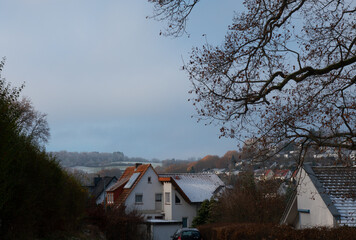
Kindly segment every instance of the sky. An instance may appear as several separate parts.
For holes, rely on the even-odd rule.
[[[187,61],[192,47],[206,43],[220,45],[235,12],[243,7],[235,0],[218,1],[214,0],[205,0],[199,3],[192,13],[188,23],[188,30],[190,37],[184,36],[179,38],[165,37],[158,34],[164,29],[165,23],[145,18],[153,14],[153,5],[144,0],[0,0],[0,57],[6,57],[6,63],[2,75],[14,86],[25,85],[22,95],[30,98],[36,110],[47,114],[51,137],[46,147],[47,151],[110,152],[119,151],[130,157],[142,157],[148,159],[178,159],[199,158],[209,154],[222,156],[226,151],[238,149],[236,140],[219,137],[219,126],[213,125],[206,126],[204,122],[197,123],[193,106],[188,100],[191,85],[186,72],[181,70],[183,61]]]

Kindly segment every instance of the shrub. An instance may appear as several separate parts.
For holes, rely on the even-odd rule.
[[[217,202],[213,199],[209,200],[204,200],[199,209],[197,215],[193,220],[192,222],[192,226],[194,227],[212,222],[212,212],[216,203]]]
[[[284,226],[271,224],[243,223],[219,223],[217,224],[211,224],[203,225],[198,227],[204,240],[230,240],[234,239],[241,240],[262,240],[277,239],[300,240],[307,240],[311,239],[316,240],[350,240],[355,239],[356,233],[356,228],[347,227],[333,228],[314,228],[310,229],[296,230],[288,226]]]
[[[267,223],[278,223],[284,209],[285,204],[284,197],[276,194],[280,183],[275,181],[255,182],[252,172],[246,172],[241,174],[240,174],[233,189],[226,191],[219,199],[217,203],[213,205],[212,212],[212,222],[244,222]]]
[[[88,219],[89,223],[97,226],[105,233],[107,240],[127,240],[144,239],[143,235],[140,231],[140,226],[143,222],[143,218],[136,211],[126,212],[125,206],[115,206],[117,205],[107,207],[105,211],[103,205],[96,205],[95,201],[91,201],[87,209]]]

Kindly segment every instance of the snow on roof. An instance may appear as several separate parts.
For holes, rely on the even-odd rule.
[[[181,174],[159,174],[160,177],[171,177],[172,179],[179,187],[189,199],[192,202],[202,202],[207,199],[210,199],[213,195],[217,188],[224,185],[220,178],[215,174],[207,174],[203,173],[199,174],[187,173]]]
[[[147,219],[146,222],[157,223],[182,223],[182,221],[176,220],[172,220],[156,219]]]
[[[318,191],[323,191],[323,193],[327,194],[331,201],[331,202],[336,208],[339,214],[339,224],[341,225],[356,226],[356,168],[352,167],[312,167],[315,176],[322,185],[323,189],[319,188]]]
[[[340,213],[340,219],[341,225],[356,226],[356,168],[334,167],[314,167],[313,169],[320,182],[322,183],[326,191],[334,205]]]

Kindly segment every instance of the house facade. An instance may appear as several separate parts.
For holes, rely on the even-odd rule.
[[[127,168],[122,176],[117,183],[110,188],[107,192],[107,204],[125,204],[127,211],[136,210],[145,216],[145,220],[156,219],[160,219],[169,221],[173,220],[182,221],[183,228],[191,226],[193,219],[196,215],[201,203],[206,199],[210,199],[216,190],[221,188],[224,184],[215,174],[164,174],[158,175],[150,164],[145,164]]]
[[[274,175],[274,171],[270,169],[269,169],[267,170],[266,170],[264,174],[264,178],[262,179],[266,180],[270,180],[273,179]]]
[[[95,198],[96,204],[103,204],[105,199],[106,190],[110,189],[117,181],[118,179],[115,177],[110,177],[106,176],[104,177],[96,176],[98,177],[94,177],[92,185],[86,186],[91,196]]]
[[[312,167],[309,165],[304,165],[299,171],[297,175],[297,188],[289,202],[280,223],[291,225],[298,229],[313,227],[319,227],[356,226],[356,168],[352,167]]]

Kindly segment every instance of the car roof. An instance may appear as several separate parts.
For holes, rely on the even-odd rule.
[[[196,231],[200,231],[196,228],[182,228],[179,230],[183,231],[187,231],[188,230],[193,231],[191,230]]]

